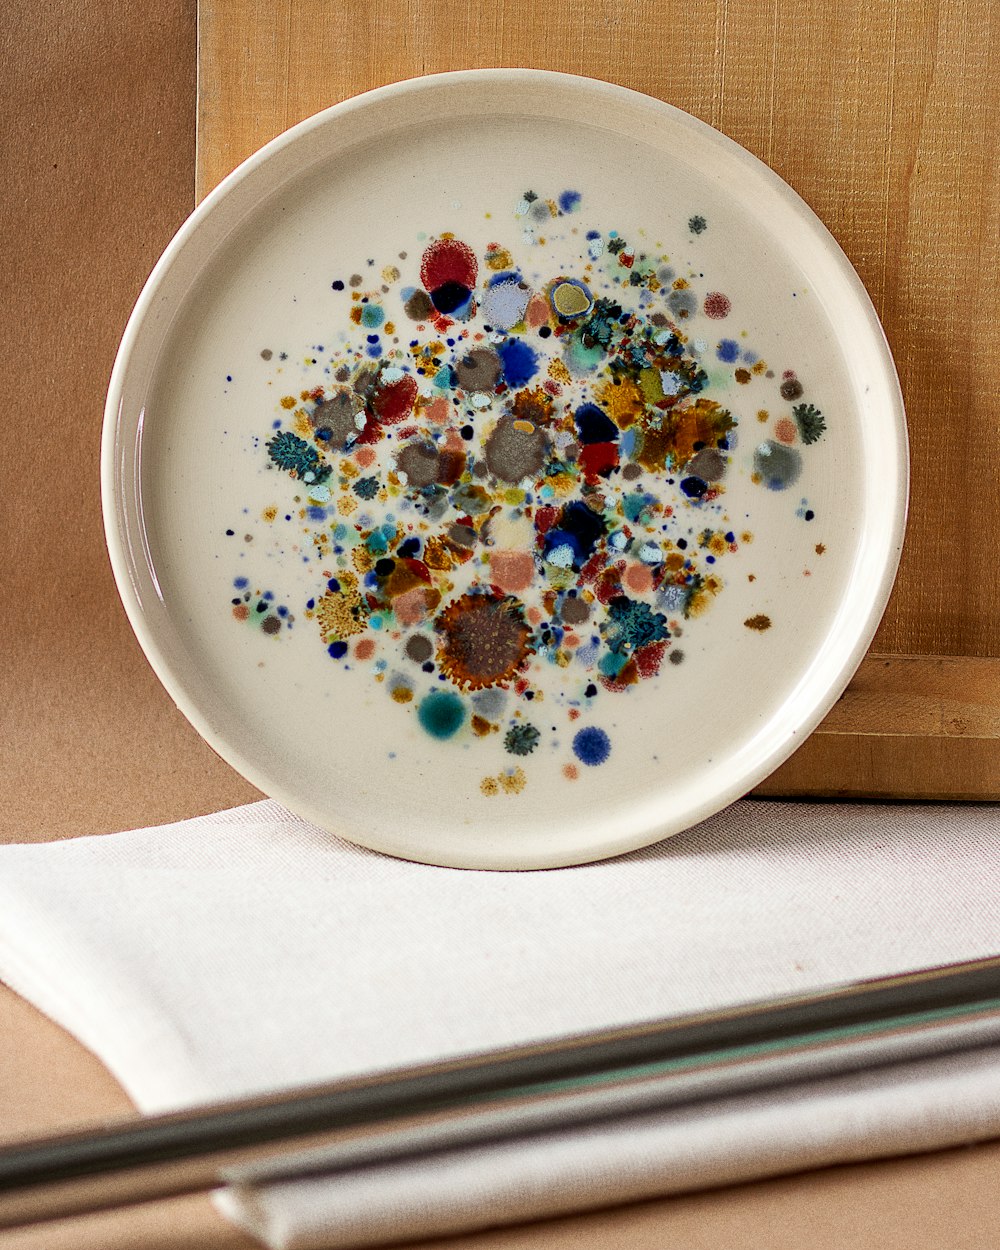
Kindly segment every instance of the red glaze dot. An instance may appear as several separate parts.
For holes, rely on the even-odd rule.
[[[704,312],[710,319],[725,319],[731,310],[731,301],[726,295],[720,292],[711,292],[706,295],[704,302]]]
[[[422,285],[431,293],[447,283],[456,283],[471,289],[475,288],[478,272],[478,263],[474,251],[465,243],[456,239],[441,239],[430,245],[423,254],[420,273]]]

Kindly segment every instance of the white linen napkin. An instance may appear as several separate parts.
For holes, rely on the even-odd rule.
[[[1000,949],[1000,812],[996,806],[803,804],[747,800],[675,839],[612,861],[554,871],[504,874],[441,869],[394,860],[341,842],[268,801],[168,826],[56,843],[0,847],[0,975],[102,1058],[143,1111],[167,1110],[429,1060],[994,954]],[[220,1202],[230,1216],[277,1247],[351,1246],[447,1233],[836,1162],[949,1145],[1000,1134],[1000,1052],[989,1049],[810,1083],[787,1093],[735,1096],[720,1108],[651,1113],[607,1125],[369,1168],[353,1176],[234,1187]]]

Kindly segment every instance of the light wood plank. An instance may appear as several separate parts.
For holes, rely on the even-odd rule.
[[[252,151],[292,123],[360,91],[418,74],[491,66],[539,67],[605,78],[669,101],[722,130],[766,161],[808,201],[837,237],[868,287],[893,348],[907,404],[914,467],[911,518],[899,579],[875,645],[882,659],[870,658],[821,729],[767,784],[766,792],[1000,797],[996,726],[1000,705],[992,660],[1000,655],[1000,565],[994,547],[1000,528],[1000,485],[996,448],[1000,402],[1000,283],[1000,164],[996,159],[995,120],[1000,111],[1000,9],[986,0],[899,0],[877,5],[851,0],[835,6],[797,0],[641,0],[626,6],[606,0],[500,0],[483,8],[469,0],[339,0],[201,0],[197,189],[201,197]]]

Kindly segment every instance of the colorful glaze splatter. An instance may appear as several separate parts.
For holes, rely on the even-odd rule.
[[[781,411],[758,410],[757,444],[744,459],[757,486],[779,492],[797,483],[803,470],[802,450],[823,437],[827,423],[792,370],[777,381],[734,323],[734,301],[720,290],[695,291],[695,273],[677,273],[668,255],[633,244],[616,231],[580,226],[583,195],[570,187],[550,200],[528,191],[515,207],[513,229],[480,253],[452,234],[424,240],[419,253],[331,283],[339,330],[305,356],[306,366],[323,368],[323,384],[282,398],[263,448],[268,469],[290,480],[265,520],[284,514],[304,527],[321,577],[302,611],[317,631],[316,655],[353,669],[363,666],[429,737],[446,743],[498,735],[506,753],[524,762],[481,781],[483,795],[520,792],[537,751],[561,752],[569,781],[615,757],[611,717],[601,718],[604,697],[621,696],[684,659],[676,640],[724,588],[718,563],[753,536],[734,532],[724,506],[745,386],[757,379]],[[287,608],[237,578],[232,613],[276,636],[294,620]],[[279,369],[289,353],[264,348],[259,356]],[[709,224],[698,214],[687,223],[695,239]],[[564,265],[549,268],[552,242],[559,242]],[[744,622],[762,632],[771,621],[761,614]],[[556,690],[539,676],[558,668]]]

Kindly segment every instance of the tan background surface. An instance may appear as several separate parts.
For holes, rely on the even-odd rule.
[[[96,452],[107,376],[127,314],[151,265],[192,205],[195,167],[195,16],[193,0],[56,0],[41,8],[9,7],[0,34],[0,278],[6,417],[0,448],[0,560],[6,628],[0,651],[0,822],[8,839],[49,838],[153,823],[244,801],[255,793],[196,738],[159,688],[128,631],[103,552]],[[553,9],[541,44],[521,42],[528,20],[547,11],[531,0],[517,10],[486,9],[474,26],[460,13],[428,46],[428,7],[364,8],[352,2],[322,7],[328,17],[313,28],[278,3],[279,66],[311,65],[309,46],[324,50],[319,106],[375,82],[462,63],[550,63],[558,45],[559,65],[645,86],[714,122],[745,144],[766,120],[769,146],[756,149],[811,200],[842,240],[860,224],[875,222],[872,242],[852,254],[889,324],[913,420],[918,504],[899,591],[879,641],[885,650],[994,657],[995,563],[965,533],[987,529],[997,479],[973,432],[985,423],[995,434],[997,339],[963,327],[948,272],[972,281],[982,317],[995,316],[995,193],[996,40],[985,27],[986,6],[844,6],[828,19],[795,20],[781,5],[590,6],[585,24],[568,8]],[[626,1250],[839,1247],[933,1250],[996,1245],[998,1142],[966,1150],[806,1175],[449,1242],[450,1250]],[[0,986],[0,1138],[10,1139],[133,1112],[125,1095],[94,1057],[18,998]],[[1,1237],[3,1250],[199,1250],[250,1247],[198,1198]],[[208,109],[237,128],[213,174],[239,157],[239,137],[279,127],[277,109],[303,107],[251,43],[232,32],[261,27],[262,11],[251,5],[212,5],[212,47],[248,62],[241,97],[202,96],[203,167]],[[927,665],[990,750],[993,669],[947,671]],[[811,115],[841,155],[830,169],[803,150],[796,129]],[[922,692],[909,705],[914,724],[946,725],[945,698]],[[715,50],[707,61],[677,50],[678,29]],[[653,80],[638,81],[622,51],[632,40]],[[935,480],[955,483],[931,508],[919,492]],[[765,47],[780,76],[765,91],[760,79]],[[907,93],[886,66],[892,38]],[[903,155],[888,161],[880,144],[891,130]],[[945,412],[961,433],[957,441],[940,435]],[[881,695],[856,691],[872,715]],[[823,75],[826,59],[841,70],[836,84]],[[262,95],[252,102],[245,86],[257,77]],[[920,330],[900,354],[901,330]],[[941,741],[962,746],[962,734],[939,734]]]

